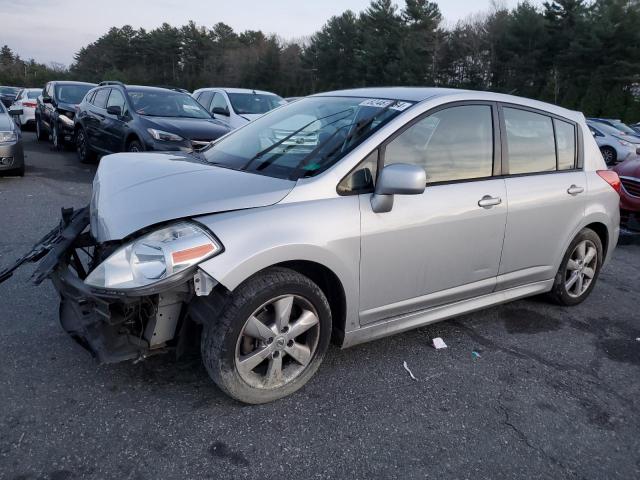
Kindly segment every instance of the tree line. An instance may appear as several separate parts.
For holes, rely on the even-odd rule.
[[[319,31],[302,39],[289,41],[257,31],[236,32],[222,21],[209,28],[192,22],[180,27],[165,24],[153,30],[114,27],[94,42],[80,49],[69,69],[22,60],[5,45],[0,52],[0,83],[41,86],[47,79],[62,78],[95,81],[107,79],[136,84],[180,86],[192,90],[204,86],[234,86],[271,90],[283,96],[305,95],[319,91],[362,86],[407,85],[450,87],[497,91],[545,100],[593,115],[618,117],[631,121],[640,121],[640,0],[554,0],[537,7],[524,1],[512,9],[495,7],[487,13],[473,15],[447,28],[437,3],[427,0],[406,0],[401,8],[390,0],[373,0],[364,11],[357,13],[350,10],[329,19]]]

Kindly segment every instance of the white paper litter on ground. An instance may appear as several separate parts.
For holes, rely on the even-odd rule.
[[[413,375],[413,374],[409,368],[406,362],[407,361],[403,361],[403,365],[405,370],[409,373],[410,377],[415,381],[419,380]]]
[[[432,340],[434,348],[439,349],[447,348],[447,346],[441,337],[437,337]]]

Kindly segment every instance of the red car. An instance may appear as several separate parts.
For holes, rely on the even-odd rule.
[[[620,192],[621,201],[620,205],[621,213],[621,224],[629,228],[640,229],[640,157],[636,156],[617,165],[612,169],[619,174],[622,186]]]

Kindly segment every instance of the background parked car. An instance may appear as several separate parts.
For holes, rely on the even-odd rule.
[[[23,114],[17,117],[17,121],[21,128],[35,126],[35,112],[37,104],[37,99],[43,90],[36,88],[25,88],[20,91],[13,104],[13,107],[23,110]]]
[[[640,134],[635,130],[624,123],[618,119],[596,118],[589,118],[586,120],[593,122],[604,124],[616,129],[620,132],[623,137],[629,135],[636,138],[640,139]]]
[[[17,95],[21,89],[21,87],[0,86],[0,99],[1,103],[3,103],[5,107],[8,107],[14,102]]]
[[[194,91],[192,96],[218,119],[228,125],[231,129],[236,129],[266,113],[271,110],[287,103],[283,98],[271,92],[257,90],[234,88],[204,88]]]
[[[640,123],[630,125],[630,126],[633,130],[639,134],[640,134]]]
[[[99,86],[88,93],[79,105],[75,125],[76,148],[81,162],[90,162],[96,153],[105,154],[126,151],[162,150],[167,151],[190,151],[201,148],[230,131],[229,127],[213,118],[211,114],[189,95],[181,91],[157,87],[137,86],[126,86],[119,82],[102,82]]]
[[[1,101],[0,104],[0,173],[4,173],[15,174],[20,176],[24,175],[25,170],[21,131],[12,117],[19,115],[23,112],[14,106],[9,113],[4,105]]]
[[[640,153],[640,140],[635,137],[623,135],[620,131],[606,124],[587,120],[587,124],[598,145],[607,165],[611,166],[623,161]]]
[[[621,223],[628,228],[640,230],[640,157],[635,157],[619,164],[612,169],[618,173],[621,180],[622,187],[619,193],[621,198],[620,206],[621,212]]]
[[[38,97],[35,115],[36,133],[38,140],[48,140],[50,136],[55,148],[61,148],[67,143],[72,142],[74,131],[74,118],[76,111],[76,107],[89,90],[96,84],[81,82],[61,81],[53,81],[46,84],[41,96]]]

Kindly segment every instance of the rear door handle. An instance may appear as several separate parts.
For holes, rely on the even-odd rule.
[[[579,194],[583,192],[584,190],[584,188],[573,184],[567,189],[567,193],[574,196]]]
[[[500,197],[492,197],[489,195],[484,195],[478,202],[478,206],[482,207],[483,208],[489,208],[493,206],[501,204],[502,201]]]

